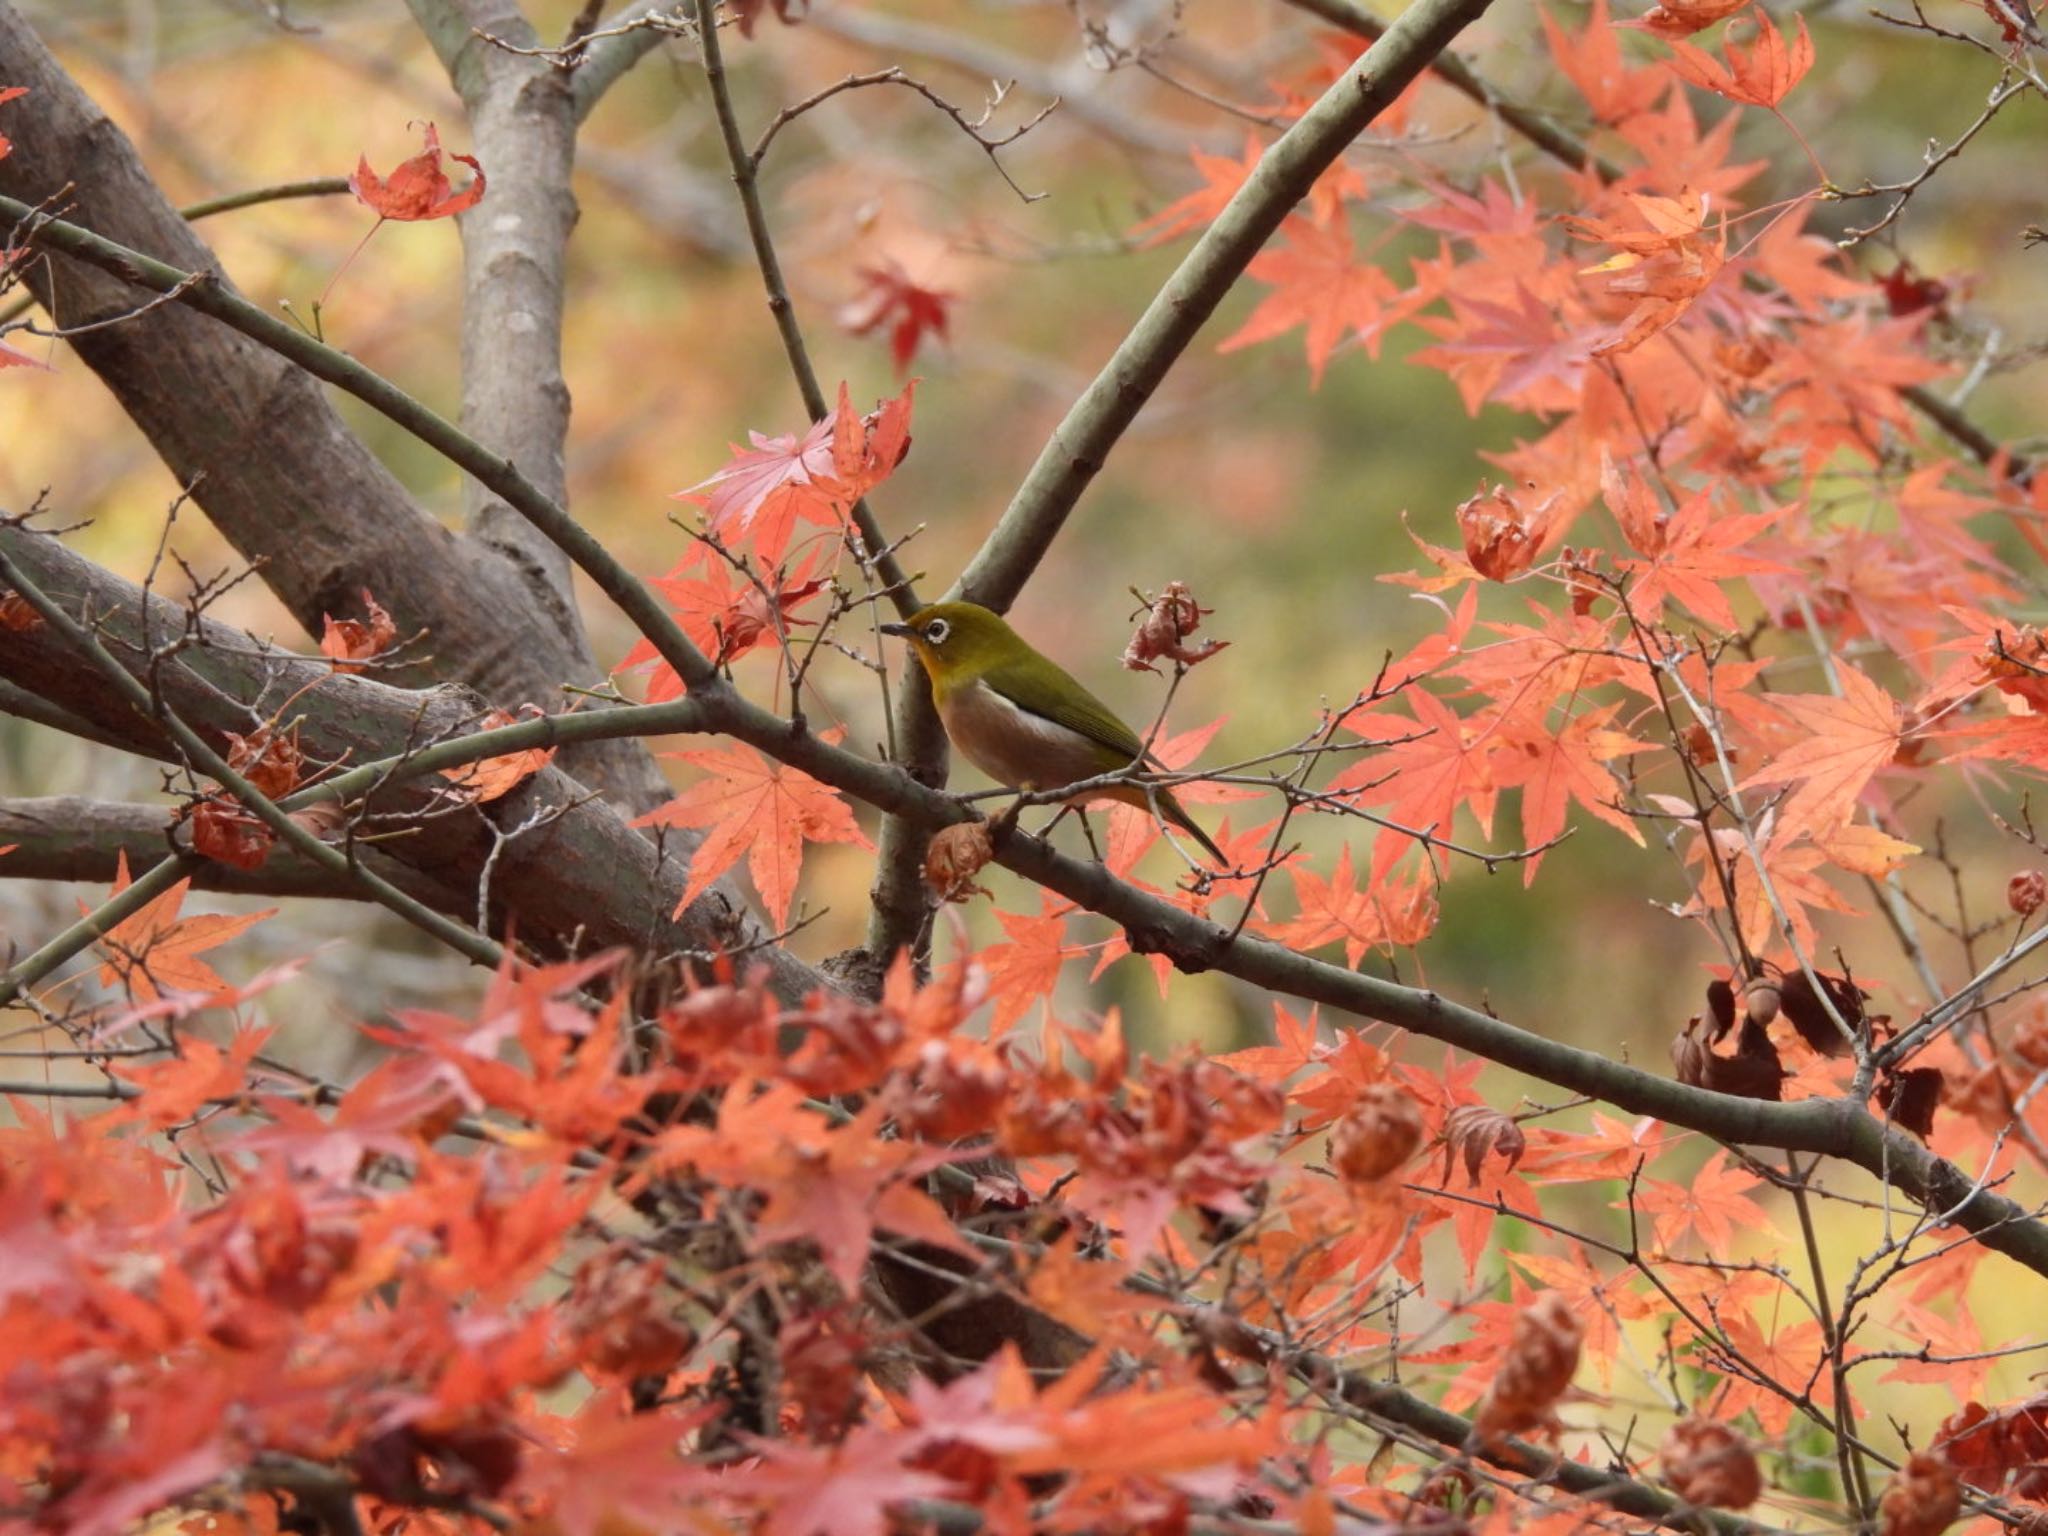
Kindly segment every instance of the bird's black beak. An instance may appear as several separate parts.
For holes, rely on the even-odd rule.
[[[894,622],[887,622],[879,626],[881,632],[886,635],[901,637],[911,637],[915,632],[911,626],[907,624]]]

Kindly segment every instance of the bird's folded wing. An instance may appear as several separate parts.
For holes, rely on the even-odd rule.
[[[1023,710],[1063,726],[1120,755],[1124,760],[1135,761],[1143,754],[1143,741],[1110,709],[1073,678],[1053,666],[1039,672],[1001,664],[985,673],[982,681]]]

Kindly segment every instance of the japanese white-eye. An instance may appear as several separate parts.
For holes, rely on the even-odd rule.
[[[963,601],[927,606],[904,623],[883,623],[882,632],[907,639],[930,679],[935,705],[950,741],[968,760],[1001,784],[1027,791],[1050,790],[1131,767],[1145,757],[1144,743],[1128,725],[1067,672],[1022,639],[1003,618],[986,608]],[[1109,799],[1150,809],[1193,837],[1219,865],[1227,862],[1221,850],[1189,816],[1168,787],[1134,781],[1096,789],[1077,799]]]

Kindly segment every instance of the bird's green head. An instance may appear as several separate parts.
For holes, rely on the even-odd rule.
[[[921,609],[906,622],[882,624],[882,632],[907,639],[939,692],[975,678],[994,667],[1035,654],[1001,616],[986,608],[967,602],[944,602]]]

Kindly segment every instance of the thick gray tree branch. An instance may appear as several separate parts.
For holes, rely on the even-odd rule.
[[[685,951],[757,950],[778,991],[793,999],[826,982],[815,971],[771,945],[730,886],[714,889],[677,918],[670,917],[687,882],[687,863],[673,845],[658,847],[568,776],[550,768],[487,807],[453,807],[425,781],[399,782],[366,797],[364,807],[386,833],[377,848],[440,886],[461,892],[466,912],[491,857],[492,931],[513,924],[521,941],[547,953],[586,952],[621,944],[652,955]],[[279,711],[301,722],[301,747],[310,762],[347,765],[391,757],[474,728],[485,706],[474,694],[453,685],[415,692],[335,672],[325,663],[283,654],[232,628],[201,619],[176,655],[155,670],[164,702],[218,749],[229,732],[247,734]],[[145,612],[140,590],[72,553],[54,538],[15,526],[0,526],[0,551],[71,614],[84,619],[131,672],[142,671],[148,652],[187,632],[187,612],[162,598],[151,598]],[[133,733],[137,717],[128,702],[45,625],[24,631],[0,630],[0,677],[43,697],[60,690],[72,712],[119,737]],[[545,820],[512,837],[509,830]]]
[[[561,357],[567,243],[579,215],[571,183],[577,133],[567,74],[549,60],[493,45],[492,38],[525,49],[540,42],[515,0],[408,0],[465,106],[476,155],[489,177],[485,199],[459,218],[464,250],[461,425],[474,439],[517,462],[530,480],[557,504],[566,505],[566,449],[571,403]],[[573,606],[568,558],[486,488],[473,480],[465,482],[469,529],[524,568],[539,600],[570,630],[590,669],[582,626]]]
[[[429,631],[421,673],[460,679],[500,705],[555,701],[563,681],[591,681],[593,672],[553,615],[535,607],[520,569],[494,549],[451,534],[414,505],[404,489],[336,414],[317,381],[274,352],[172,304],[74,338],[76,352],[108,387],[218,529],[249,560],[310,634],[319,634],[323,615],[360,616],[360,591],[367,587],[392,612],[402,633]],[[0,191],[32,204],[52,202],[134,248],[163,254],[188,271],[216,271],[214,256],[152,182],[131,142],[72,80],[7,0],[0,0],[0,77],[35,91],[37,133],[0,164]],[[138,309],[137,291],[117,275],[55,256],[28,265],[27,280],[41,305],[65,326],[106,321]],[[654,766],[634,743],[597,747],[571,760],[572,771],[625,804],[644,809],[665,792]]]
[[[8,878],[111,884],[124,857],[130,870],[145,868],[162,858],[172,845],[171,808],[161,805],[100,801],[84,797],[64,796],[0,800],[0,846],[14,845],[0,865]],[[362,900],[360,891],[280,846],[258,870],[244,870],[209,860],[200,862],[192,881],[198,889],[245,894]],[[364,865],[414,898],[453,916],[473,910],[473,902],[461,891],[373,849],[361,853]]]

